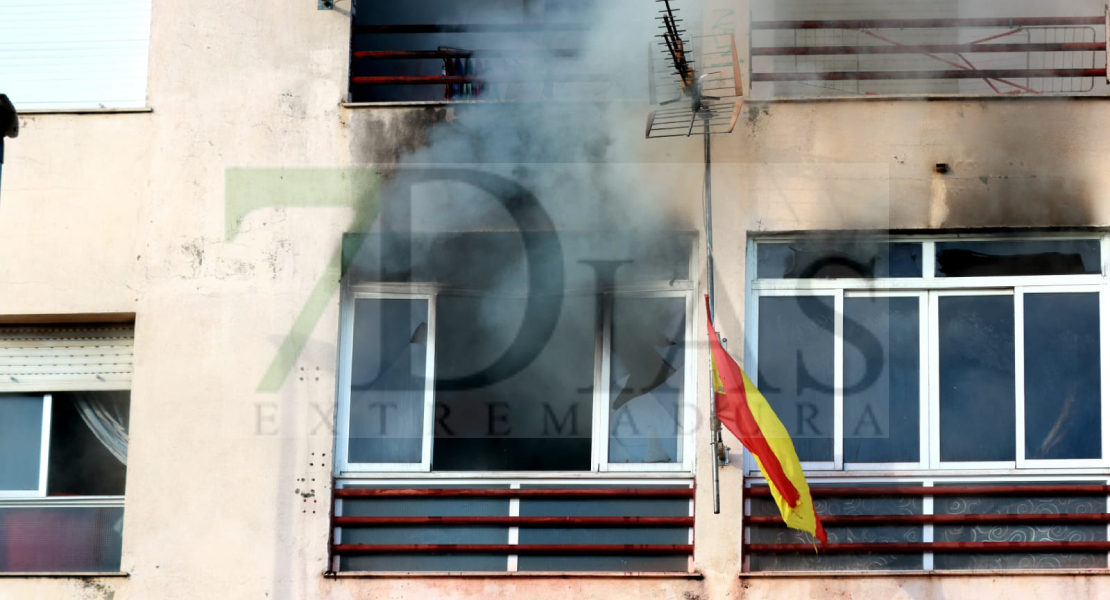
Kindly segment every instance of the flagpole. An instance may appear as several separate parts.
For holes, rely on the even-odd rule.
[[[715,264],[713,250],[712,195],[712,171],[711,138],[709,123],[706,121],[704,132],[704,165],[703,202],[707,263],[707,288],[709,300],[708,307],[709,317],[715,329]],[[721,459],[723,440],[721,432],[721,424],[717,417],[716,394],[711,357],[709,385],[711,391],[710,406],[710,414],[713,503],[713,514],[720,514],[720,481],[719,470]]]

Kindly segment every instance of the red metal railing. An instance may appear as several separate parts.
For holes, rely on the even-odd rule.
[[[483,488],[342,488],[334,490],[334,499],[457,499],[462,498],[560,500],[589,500],[694,499],[695,489],[688,487],[639,487],[635,488],[529,488],[525,489]],[[339,516],[332,515],[332,532],[339,528],[386,526],[456,526],[559,527],[577,528],[590,527],[670,527],[693,528],[694,516],[669,517],[659,516]],[[632,554],[693,555],[693,544],[366,544],[330,543],[332,555],[384,554],[389,553],[479,553],[512,555],[531,554],[587,555]]]
[[[859,486],[811,487],[812,496],[819,498],[860,498],[937,497],[1106,497],[1110,492],[1110,485],[1094,484],[1034,484],[1030,485],[947,485],[934,487],[918,486]],[[838,515],[820,515],[824,526],[951,525],[1050,525],[1110,523],[1110,514],[1104,511],[1088,513],[1019,513]],[[999,552],[1049,552],[1110,551],[1110,540],[1083,541],[1053,540],[1049,541],[1013,541],[979,542],[948,541],[940,542],[910,542],[832,543],[819,546],[820,554],[855,553]],[[804,543],[746,543],[741,547],[745,553],[763,554],[813,553],[813,545]],[[756,525],[765,526],[784,525],[780,515],[744,515],[743,522],[744,527]],[[749,498],[770,498],[771,494],[768,487],[754,487],[744,490]]]
[[[829,29],[900,29],[923,28],[990,28],[995,27],[1018,28],[1027,27],[1105,25],[1105,15],[1086,17],[1028,17],[966,18],[902,19],[838,20],[808,20],[754,21],[750,27],[754,30]]]
[[[815,487],[810,489],[813,497],[862,497],[885,496],[1029,496],[1062,495],[1091,495],[1104,496],[1110,494],[1110,485],[1052,485],[970,485],[933,487],[915,486],[837,487]],[[765,487],[754,487],[746,490],[749,497],[771,497],[770,489]]]
[[[1096,66],[1095,53],[1107,53],[1107,43],[1089,40],[1046,41],[1023,43],[985,43],[990,41],[1024,31],[1056,27],[1099,27],[1105,31],[1107,15],[1066,17],[900,19],[823,20],[759,21],[752,22],[751,31],[818,30],[858,31],[885,44],[836,45],[756,46],[751,47],[752,57],[905,55],[919,54],[954,68],[950,70],[875,69],[814,71],[802,70],[791,72],[752,69],[751,82],[893,81],[906,80],[968,80],[981,79],[997,93],[1003,93],[995,82],[1014,88],[1017,92],[1042,93],[1028,84],[1029,79],[1092,78],[1107,78],[1106,66]],[[877,34],[873,30],[910,30],[928,28],[1005,28],[1009,30],[968,43],[934,44],[905,43]],[[1072,53],[1072,66],[1046,64],[1042,67],[980,69],[964,54],[1051,53]],[[1027,84],[1015,83],[1012,79],[1025,79]],[[955,55],[952,61],[937,55]]]
[[[597,499],[674,498],[693,498],[694,490],[690,488],[622,488],[573,489],[516,489],[494,488],[461,489],[443,488],[428,489],[424,488],[389,489],[365,488],[342,488],[334,491],[337,498],[398,497],[414,498],[419,497],[473,497],[496,498],[593,498]]]
[[[400,86],[542,83],[580,83],[603,82],[611,80],[611,76],[594,73],[552,73],[549,66],[535,61],[527,68],[498,68],[496,76],[454,75],[449,74],[407,75],[377,74],[353,75],[350,79],[351,85]],[[585,23],[523,23],[414,24],[353,25],[351,32],[357,36],[465,34],[474,34],[475,39],[488,41],[510,34],[531,35],[530,44],[534,44],[536,34],[583,32],[589,28]],[[352,50],[351,59],[364,65],[372,61],[410,61],[433,60],[446,61],[471,58],[545,61],[552,58],[565,58],[577,56],[580,51],[570,48],[530,48],[473,49],[381,50]]]
[[[1110,541],[1046,541],[1044,542],[908,542],[886,543],[842,543],[822,545],[818,550],[823,553],[847,553],[870,552],[896,553],[945,552],[1003,552],[1010,551],[1033,552],[1090,551],[1110,551]],[[813,552],[813,544],[744,544],[744,550],[755,553],[768,553],[773,554],[807,552]]]
[[[595,545],[579,544],[523,544],[519,545],[501,544],[442,544],[396,545],[340,544],[333,547],[334,552],[338,554],[397,553],[419,553],[423,552],[442,553],[495,553],[518,554],[693,554],[693,544],[674,545],[614,544],[599,544]]]

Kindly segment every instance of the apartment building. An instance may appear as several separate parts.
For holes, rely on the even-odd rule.
[[[1107,15],[1103,0],[880,2],[670,0],[696,71],[740,85],[717,94],[739,110],[706,140],[699,118],[674,108],[673,56],[658,44],[663,3],[646,0],[284,0],[266,3],[147,0],[0,2],[0,89],[18,110],[19,137],[5,139],[0,192],[0,598],[647,598],[651,599],[1041,597],[1094,599],[1110,596],[1110,389],[1110,198]],[[730,432],[715,443],[706,296],[711,293],[715,328],[790,432],[830,543],[784,527],[759,468]]]

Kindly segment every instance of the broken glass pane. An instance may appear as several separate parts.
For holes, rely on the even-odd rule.
[[[833,298],[829,296],[801,296],[797,297],[760,297],[759,314],[758,386],[790,434],[800,459],[804,461],[833,461],[834,392],[833,363],[834,343],[833,334]]]
[[[1027,459],[1076,459],[1101,457],[1101,409],[1099,295],[1095,293],[1038,294],[1024,294],[1025,354],[1025,453]]]
[[[903,278],[922,277],[922,247],[921,243],[870,241],[796,241],[787,243],[764,242],[757,245],[757,274],[759,279],[792,279]]]
[[[936,247],[936,276],[941,277],[1014,276],[1094,274],[1101,273],[1100,241],[1091,240],[937,242]]]
[[[478,297],[441,295],[437,300],[436,403],[433,470],[502,471],[590,470],[595,342],[598,303],[595,296]],[[534,313],[526,320],[527,302],[533,302]]]
[[[844,299],[844,460],[849,463],[918,462],[920,457],[919,432],[920,410],[920,326],[919,299],[915,297],[863,297]]]
[[[387,299],[356,299],[355,304],[351,377],[350,424],[348,461],[352,463],[421,463],[428,334],[428,300],[391,298]]]
[[[1015,368],[1014,297],[1007,295],[992,296],[944,296],[939,298],[940,456],[942,461],[1013,461],[1015,457]]]
[[[609,463],[681,463],[681,443],[686,321],[686,298],[650,298],[616,297],[613,301],[613,313],[610,365]]]
[[[11,395],[0,395],[0,490],[23,491],[39,490],[43,413],[45,398],[41,395],[29,396]]]

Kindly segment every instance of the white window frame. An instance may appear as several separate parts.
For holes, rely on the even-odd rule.
[[[49,471],[52,412],[52,395],[48,393],[41,395],[43,399],[42,412],[39,461],[39,478],[37,490],[0,490],[0,498],[45,498],[47,494],[47,486]],[[17,396],[36,396],[41,394],[26,394],[21,393]],[[0,402],[4,402],[4,398],[0,396]]]
[[[602,304],[601,319],[595,331],[594,391],[592,405],[591,466],[589,471],[495,472],[487,471],[464,472],[452,471],[436,472],[431,469],[434,440],[435,402],[435,304],[441,289],[433,284],[414,284],[344,283],[340,313],[339,367],[335,436],[336,475],[340,477],[365,477],[369,475],[462,479],[489,478],[491,473],[525,479],[598,478],[614,475],[644,477],[679,477],[693,475],[696,459],[697,394],[697,350],[695,289],[691,281],[647,282],[598,292],[597,297]],[[683,390],[681,460],[674,463],[608,463],[609,370],[612,305],[612,297],[682,297],[686,298],[684,379]],[[424,412],[424,435],[421,463],[353,463],[348,461],[351,369],[355,299],[426,299],[429,303],[428,333],[429,337]],[[695,272],[692,255],[690,273]]]
[[[335,453],[337,466],[344,472],[358,473],[430,471],[435,414],[434,393],[436,292],[430,290],[422,292],[411,289],[386,292],[377,287],[351,287],[341,308],[340,349],[340,361]],[[417,463],[358,463],[349,461],[350,409],[350,394],[353,351],[353,332],[356,301],[363,299],[378,300],[389,299],[426,301],[428,306],[427,329],[426,371],[424,397],[424,420],[422,427],[421,461]]]
[[[697,420],[696,398],[697,358],[696,350],[697,342],[693,325],[695,314],[694,294],[687,290],[617,291],[604,294],[603,322],[601,327],[602,347],[600,368],[595,369],[597,377],[593,404],[595,431],[591,432],[594,442],[593,464],[595,471],[622,473],[647,472],[692,472]],[[680,432],[682,438],[679,444],[680,460],[673,463],[609,463],[610,423],[610,368],[612,356],[611,340],[614,297],[635,298],[685,298],[684,366]]]
[[[878,233],[867,238],[885,243],[910,242],[922,244],[922,277],[874,279],[756,279],[758,244],[795,243],[800,238],[750,237],[747,246],[747,305],[744,367],[749,373],[758,374],[759,302],[762,297],[830,295],[835,298],[834,357],[835,420],[834,435],[834,461],[802,462],[804,470],[818,477],[866,477],[870,475],[932,477],[942,474],[978,473],[986,475],[1099,474],[1110,465],[1110,357],[1110,234],[1103,232],[1079,232],[1005,236],[946,234],[923,236],[884,236]],[[921,298],[921,402],[920,441],[922,445],[919,463],[843,463],[843,301],[845,297],[881,297],[914,296]],[[942,462],[939,456],[939,390],[937,322],[937,298],[956,295],[1011,295],[1015,303],[1015,390],[1016,461]],[[1100,316],[1102,459],[1024,459],[1024,295],[1032,293],[1076,293],[1099,293]],[[1004,277],[938,277],[935,272],[936,243],[947,241],[1004,241],[1100,240],[1101,274]],[[759,470],[749,452],[744,451],[744,472],[759,479]],[[820,239],[837,240],[835,234]]]

